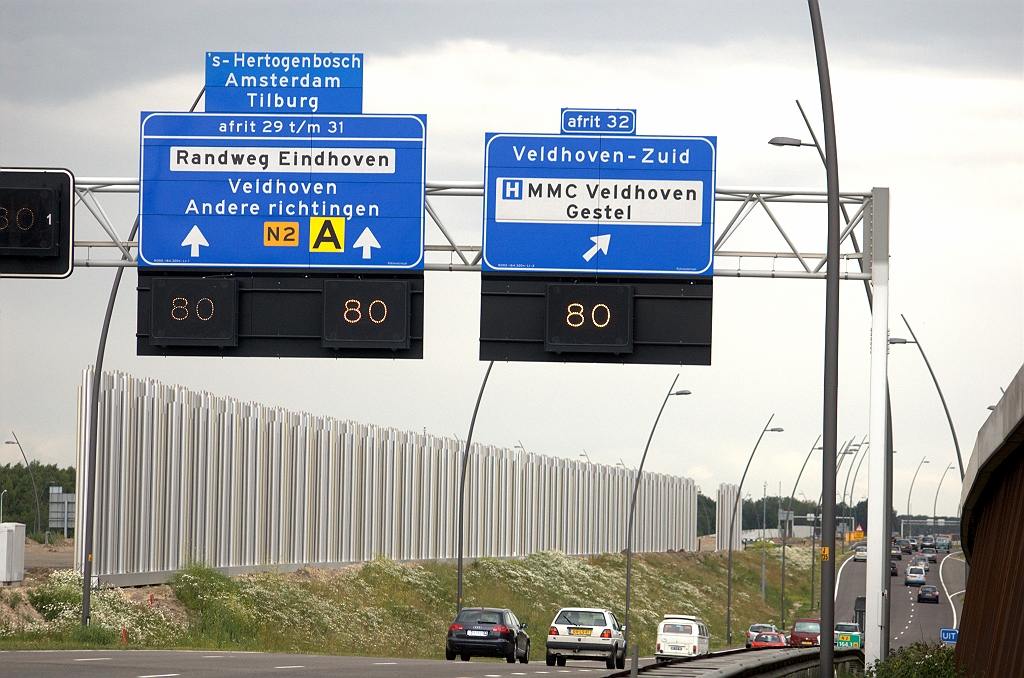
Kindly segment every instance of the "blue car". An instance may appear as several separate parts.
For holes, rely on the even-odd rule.
[[[937,604],[940,602],[937,587],[929,585],[920,587],[917,598],[918,602],[931,602]]]

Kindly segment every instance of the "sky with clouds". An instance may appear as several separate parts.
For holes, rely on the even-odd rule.
[[[718,185],[824,188],[824,172],[814,149],[774,148],[765,142],[775,135],[809,138],[794,100],[799,100],[820,133],[820,97],[805,2],[161,2],[7,2],[0,5],[0,162],[5,166],[62,166],[81,177],[137,176],[140,110],[187,110],[203,86],[205,51],[351,51],[365,54],[364,111],[428,115],[428,180],[481,180],[485,132],[556,132],[562,106],[637,108],[639,133],[718,136]],[[942,385],[966,456],[978,429],[1024,359],[1024,15],[1020,2],[825,2],[822,7],[836,110],[840,180],[843,190],[891,189],[891,335],[907,337],[900,313],[913,324]],[[576,459],[584,449],[594,462],[636,464],[665,390],[676,374],[693,395],[670,402],[652,445],[648,469],[690,476],[712,496],[719,482],[737,482],[753,444],[769,416],[786,431],[765,439],[747,478],[749,492],[789,490],[821,426],[824,283],[819,281],[715,278],[713,365],[709,367],[496,364],[481,408],[476,440]],[[134,356],[135,272],[127,270],[116,305],[105,367],[258,402],[399,428],[464,437],[485,364],[478,362],[479,274],[426,273],[425,357],[420,361],[153,358]],[[46,462],[74,464],[80,372],[92,363],[113,270],[80,268],[66,281],[0,280],[0,431],[15,431],[29,454]],[[946,421],[924,364],[912,346],[894,346],[890,356],[897,506],[903,506],[915,466],[927,456],[913,493],[915,510],[930,511],[941,474],[955,458]],[[845,282],[841,289],[840,439],[866,435],[870,319],[861,282]],[[481,201],[475,198],[437,198],[436,209],[459,242],[480,243]],[[824,208],[808,207],[786,212],[803,247],[819,251],[824,241]],[[736,236],[735,246],[784,249],[780,236],[756,218]],[[122,235],[128,232],[137,210],[136,196],[104,197],[104,204]],[[950,472],[936,510],[955,514],[960,487]],[[78,211],[78,240],[105,237],[86,211]],[[820,488],[820,462],[798,488],[810,497]],[[0,464],[16,461],[16,447],[2,446]],[[868,493],[864,472],[855,497]],[[428,224],[428,243],[441,241]]]

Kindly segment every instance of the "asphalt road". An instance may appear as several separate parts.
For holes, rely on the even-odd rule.
[[[547,667],[543,660],[525,665],[478,659],[468,662],[454,661],[250,653],[236,653],[209,651],[16,651],[0,652],[0,678],[223,678],[247,677],[300,678],[312,677],[379,678],[506,678],[519,677],[604,676],[612,672],[599,662],[569,662],[566,667]],[[640,660],[643,666],[654,660]]]
[[[964,563],[962,553],[956,551],[940,555],[939,562],[931,564],[926,576],[927,583],[938,587],[940,598],[939,605],[917,602],[918,588],[904,586],[903,577],[909,561],[908,555],[896,562],[900,572],[899,576],[892,577],[892,595],[890,611],[890,647],[894,649],[916,642],[939,642],[941,628],[954,628],[954,613],[957,625],[960,619],[964,586]],[[836,621],[852,621],[855,597],[865,595],[866,564],[850,560],[843,568],[837,589],[836,608]]]

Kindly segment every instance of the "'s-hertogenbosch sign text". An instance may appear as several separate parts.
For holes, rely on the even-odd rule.
[[[362,112],[363,55],[358,53],[278,53],[208,52],[206,58],[206,112],[338,113],[358,114]]]

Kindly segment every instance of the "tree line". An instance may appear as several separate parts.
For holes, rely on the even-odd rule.
[[[29,469],[22,463],[0,465],[0,493],[3,493],[2,510],[2,522],[17,522],[25,524],[27,533],[32,534],[40,534],[48,530],[49,518],[49,486],[62,486],[65,492],[74,492],[76,484],[76,469],[72,466],[61,468],[54,464],[43,465],[37,461],[31,461],[31,475]],[[36,498],[39,503],[39,514],[37,523]],[[34,476],[36,496],[34,495],[32,476]]]

